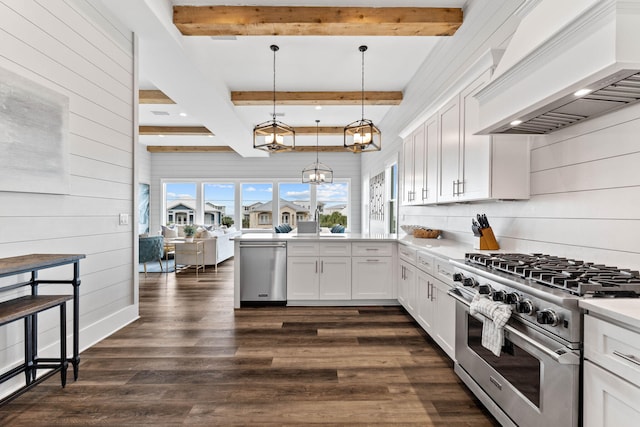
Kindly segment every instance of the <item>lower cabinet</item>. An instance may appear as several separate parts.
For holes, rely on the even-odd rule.
[[[352,276],[351,299],[390,299],[394,298],[393,291],[393,268],[392,257],[382,257],[373,256],[369,257],[352,257]]]
[[[393,273],[393,244],[386,242],[324,242],[301,241],[288,243],[287,270],[287,301],[323,301],[333,300],[337,301],[360,300],[391,300],[396,298]]]
[[[403,305],[405,309],[413,315],[416,311],[416,304],[417,300],[416,295],[416,267],[409,263],[401,260],[399,263],[400,268],[399,271],[400,276],[398,282],[398,301]]]
[[[343,300],[351,298],[351,261],[342,257],[288,257],[287,264],[287,299],[294,300],[328,300],[332,299]]]
[[[451,358],[455,360],[455,300],[447,294],[451,286],[443,280],[447,280],[449,267],[448,261],[437,258],[425,252],[418,251],[415,258],[415,265],[409,262],[410,258],[401,256],[398,286],[398,300],[418,323]]]
[[[584,403],[583,427],[628,427],[637,426],[640,418],[640,388],[587,360],[584,364],[584,379],[583,383]]]
[[[590,312],[584,315],[584,353],[583,382],[583,427],[629,427],[639,425],[640,410],[640,332],[637,327],[594,316]]]

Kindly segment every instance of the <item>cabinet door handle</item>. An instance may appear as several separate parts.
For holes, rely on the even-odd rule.
[[[323,269],[325,268],[323,268],[324,264],[324,262],[322,259],[320,266],[320,272],[323,273]]]
[[[456,193],[456,180],[453,180],[452,183],[452,195],[454,196],[458,195]]]
[[[465,194],[463,193],[465,192],[464,185],[464,181],[458,181],[458,191],[457,195]],[[459,188],[462,187],[462,189]]]
[[[403,265],[402,268],[401,278],[403,281],[406,277],[405,276],[405,268]]]
[[[367,263],[371,262],[372,263],[377,263],[381,261],[378,259],[367,259],[366,261]]]
[[[630,355],[624,354],[614,349],[613,353],[614,355],[619,357],[625,360],[640,366],[640,360],[636,359],[634,355]]]
[[[431,301],[435,301],[436,297],[435,288],[434,290],[434,285],[435,284],[431,283]]]
[[[422,192],[422,200],[423,200],[427,199],[428,189],[424,189],[423,187]]]
[[[315,264],[315,272],[317,275],[318,271],[318,262],[316,259]]]

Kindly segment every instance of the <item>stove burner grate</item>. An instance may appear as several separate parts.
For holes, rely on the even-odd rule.
[[[637,271],[561,257],[542,254],[496,253],[467,253],[464,258],[469,262],[525,279],[532,280],[543,285],[577,295],[594,294],[612,295],[617,294],[621,296],[631,293],[637,296],[640,295],[640,273]]]

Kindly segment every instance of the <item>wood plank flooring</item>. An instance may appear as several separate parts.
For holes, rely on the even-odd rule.
[[[498,425],[455,375],[450,360],[400,307],[360,307],[308,308],[284,307],[233,309],[233,264],[232,259],[198,277],[190,273],[140,275],[140,319],[81,354],[80,379],[74,383],[71,376],[66,388],[61,389],[57,375],[0,408],[0,426],[113,425],[289,426],[306,425],[358,426],[494,426]]]

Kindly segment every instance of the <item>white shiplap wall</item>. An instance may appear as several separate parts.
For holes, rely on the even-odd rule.
[[[69,194],[59,195],[0,191],[0,258],[33,253],[80,253],[88,255],[81,263],[80,344],[82,350],[138,317],[136,292],[137,281],[133,261],[135,251],[132,225],[119,225],[118,213],[128,213],[133,225],[134,171],[133,133],[134,94],[137,89],[133,35],[122,28],[87,0],[0,0],[0,66],[69,97]],[[22,322],[0,327],[0,369],[12,366],[22,358]],[[56,349],[58,329],[56,314],[44,313],[40,318],[40,347],[45,354]],[[41,272],[40,278],[70,278],[72,269],[68,267]],[[72,293],[69,285],[41,285],[41,293]],[[5,383],[0,390],[3,396],[16,383]],[[12,284],[16,277],[0,279],[0,285]],[[68,330],[72,331],[70,312]],[[2,294],[3,299],[16,295]]]
[[[300,180],[302,169],[317,159],[315,153],[286,153],[274,154],[267,158],[244,158],[234,153],[152,153],[152,164],[150,224],[152,233],[160,229],[162,215],[161,210],[162,190],[161,179],[230,180],[264,180],[281,179]],[[360,232],[360,203],[361,197],[360,170],[360,156],[349,153],[322,153],[320,160],[334,170],[334,180],[343,179],[350,179],[350,191],[351,203],[350,227],[353,232]]]

